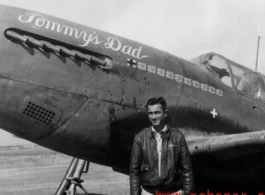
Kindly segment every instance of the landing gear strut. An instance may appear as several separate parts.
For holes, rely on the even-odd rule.
[[[88,171],[89,166],[89,162],[87,161],[75,158],[74,157],[60,185],[57,190],[55,195],[76,195],[76,188],[78,187],[84,191],[86,195],[88,195],[88,193],[81,184],[83,181],[81,178],[82,173],[87,173]]]

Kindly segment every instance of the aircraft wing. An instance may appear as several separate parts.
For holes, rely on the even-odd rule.
[[[209,155],[219,161],[223,161],[238,157],[249,155],[256,153],[261,153],[265,152],[265,130],[260,131],[236,134],[225,135],[213,137],[200,138],[191,140],[187,138],[187,142],[189,147],[190,152],[192,156],[203,155]]]

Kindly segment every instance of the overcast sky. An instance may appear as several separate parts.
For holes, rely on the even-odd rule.
[[[259,54],[259,71],[265,75],[265,1],[259,0],[0,0],[0,4],[15,6],[55,16],[105,31],[149,45],[168,52],[185,59],[190,60],[202,54],[213,51],[220,54],[236,62],[253,69],[255,68],[258,36],[261,36]],[[4,140],[0,138],[0,145]]]

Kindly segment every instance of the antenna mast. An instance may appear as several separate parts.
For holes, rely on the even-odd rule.
[[[255,71],[259,70],[258,69],[258,58],[259,50],[259,46],[260,38],[262,37],[258,36],[258,42],[257,49],[256,62]]]

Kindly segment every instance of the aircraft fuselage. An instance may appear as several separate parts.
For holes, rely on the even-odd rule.
[[[259,131],[265,129],[265,107],[263,102],[244,96],[214,77],[199,66],[183,59],[157,49],[105,32],[54,17],[39,13],[1,5],[0,10],[0,91],[1,95],[0,104],[0,128],[28,140],[57,151],[93,162],[109,166],[120,172],[128,172],[131,146],[135,134],[144,128],[150,125],[144,107],[148,99],[155,96],[163,96],[167,101],[170,117],[168,118],[170,125],[181,129],[188,140],[198,137],[204,137],[238,133]],[[205,178],[209,177],[208,172],[198,171]],[[204,161],[207,166],[216,160],[209,159]],[[194,166],[198,162],[194,159]]]

